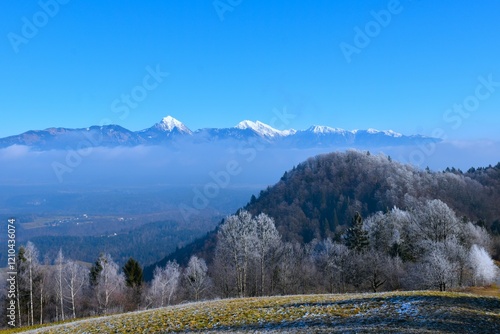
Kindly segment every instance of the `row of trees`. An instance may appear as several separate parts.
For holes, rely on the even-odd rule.
[[[276,295],[307,293],[336,293],[407,289],[436,289],[443,290],[468,286],[490,284],[498,275],[497,269],[490,256],[491,238],[484,228],[456,216],[455,212],[440,200],[419,200],[409,197],[405,199],[407,210],[394,209],[374,214],[364,221],[360,213],[355,214],[349,227],[335,238],[315,239],[308,243],[285,242],[276,228],[274,220],[264,213],[254,216],[244,210],[228,217],[218,229],[215,253],[209,264],[197,256],[192,256],[184,268],[174,261],[155,269],[152,282],[144,283],[141,265],[131,257],[121,269],[108,254],[102,254],[91,267],[66,258],[61,250],[53,261],[39,262],[40,257],[34,244],[30,242],[19,250],[16,300],[18,326],[72,318],[166,306],[183,301],[222,297]]]
[[[350,228],[346,229],[338,238],[315,239],[309,243],[283,242],[270,217],[264,214],[253,217],[246,211],[241,211],[236,215],[228,217],[218,231],[216,253],[210,272],[214,281],[217,294],[226,297],[300,293],[373,291],[403,289],[438,289],[442,291],[453,288],[492,283],[498,275],[497,268],[489,254],[492,244],[490,236],[484,228],[456,217],[455,212],[440,200],[419,201],[413,198],[408,198],[410,210],[406,211],[395,208],[384,213],[378,212],[364,221],[359,213],[355,214]]]
[[[26,326],[81,317],[122,312],[164,306],[184,300],[198,300],[207,289],[211,287],[211,281],[207,274],[208,269],[204,260],[193,255],[186,268],[182,268],[175,262],[170,262],[163,268],[156,268],[154,278],[150,284],[144,284],[142,269],[139,263],[131,257],[121,269],[109,254],[101,254],[92,267],[64,257],[61,249],[53,262],[46,258],[40,263],[40,255],[36,247],[31,241],[19,248],[17,260],[18,264],[16,279],[15,303],[16,307],[16,326]],[[7,301],[6,290],[3,286],[0,295],[2,302]],[[7,325],[8,320],[3,315],[2,324]],[[7,281],[2,278],[2,285]]]

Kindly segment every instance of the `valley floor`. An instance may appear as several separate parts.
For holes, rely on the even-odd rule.
[[[163,333],[174,332],[187,333],[191,332],[202,333],[252,333],[259,332],[276,333],[280,332],[295,333],[432,333],[500,333],[500,298],[452,292],[417,291],[415,292],[396,292],[368,294],[320,295],[306,295],[218,300],[180,305],[158,309],[137,312],[83,320],[31,330],[25,333]]]

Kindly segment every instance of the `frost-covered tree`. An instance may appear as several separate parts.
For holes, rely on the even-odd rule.
[[[175,262],[169,261],[164,268],[156,267],[154,273],[153,280],[152,280],[148,295],[148,306],[157,307],[162,307],[170,304],[173,297],[177,291],[179,284],[181,274],[179,265]]]
[[[441,291],[445,291],[451,284],[455,276],[455,272],[457,271],[457,264],[451,261],[447,258],[445,250],[442,244],[437,244],[431,252],[426,256],[425,261],[427,271],[425,277],[427,284],[431,287],[437,287]]]
[[[483,285],[487,284],[491,284],[496,278],[498,273],[498,269],[494,263],[490,256],[484,248],[480,246],[473,245],[470,250],[469,257],[470,265],[472,269],[475,282]]]
[[[79,300],[88,284],[89,270],[85,267],[72,260],[67,260],[64,265],[63,274],[63,278],[65,286],[65,299],[69,301],[72,317],[77,318],[77,309]],[[119,281],[118,284],[122,284]]]
[[[253,220],[251,214],[245,210],[241,210],[238,214],[227,217],[219,229],[217,237],[217,246],[216,254],[218,254],[220,263],[224,263],[234,269],[236,281],[236,288],[240,297],[246,296],[247,292],[247,283],[248,273],[251,261],[257,256],[257,237],[255,220]]]
[[[410,251],[410,242],[407,229],[411,218],[408,212],[395,207],[387,213],[378,212],[366,219],[364,223],[364,227],[368,232],[371,248],[379,252],[396,256],[406,259],[412,258]]]
[[[453,280],[453,284],[459,286],[463,286],[466,281],[468,270],[467,271],[468,257],[468,250],[459,240],[459,239],[453,236],[454,237],[449,237],[446,241],[442,243],[444,246],[444,251],[448,260],[454,265],[455,271],[454,270],[455,275]]]
[[[205,260],[201,259],[196,256],[192,256],[189,261],[187,268],[185,269],[184,276],[190,291],[191,291],[194,296],[195,300],[198,301],[200,296],[210,285],[210,279],[207,274],[207,266]]]
[[[46,259],[45,265],[41,265],[39,268],[38,273],[36,277],[36,282],[38,299],[39,317],[39,324],[42,324],[44,321],[44,308],[48,301],[50,297],[50,292],[47,288],[50,280],[50,273],[48,265],[49,263],[48,259]]]
[[[471,248],[474,244],[478,246],[482,247],[486,250],[490,250],[492,247],[492,239],[490,234],[486,230],[486,229],[471,222],[467,222],[463,227],[462,237],[462,241],[467,248]]]
[[[397,257],[392,257],[388,259],[387,268],[386,267],[387,276],[387,280],[384,286],[391,290],[398,290],[402,288],[403,280],[406,273],[404,263],[400,257],[396,256]]]
[[[54,263],[55,267],[55,272],[54,279],[56,284],[55,291],[57,300],[59,305],[60,315],[60,319],[64,321],[65,320],[64,305],[64,300],[63,279],[63,275],[65,264],[65,260],[63,254],[62,249],[60,249]]]
[[[457,236],[460,231],[459,221],[456,216],[454,211],[449,208],[447,204],[438,199],[436,199],[425,202],[425,204],[414,208],[412,216],[413,218],[412,224],[419,239],[428,240],[435,242],[441,242],[446,241],[447,238]]]
[[[262,213],[254,218],[257,243],[256,247],[258,262],[259,260],[260,286],[260,294],[264,296],[264,292],[266,284],[265,276],[267,269],[271,263],[272,253],[276,251],[280,246],[281,241],[281,237],[275,226],[273,219],[264,213]]]
[[[99,308],[102,313],[106,314],[110,311],[111,307],[119,305],[118,301],[125,283],[125,279],[123,274],[119,272],[119,266],[114,262],[109,254],[105,254],[100,257],[98,261],[101,268],[97,276],[95,291]]]
[[[29,301],[28,314],[29,324],[34,325],[34,298],[36,283],[36,278],[39,273],[40,265],[38,258],[39,254],[38,250],[32,242],[28,242],[24,248],[23,255],[24,260],[20,264],[21,273],[24,277],[24,281],[27,282],[27,289],[29,293]]]

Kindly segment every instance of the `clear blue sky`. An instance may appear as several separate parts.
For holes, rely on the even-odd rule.
[[[52,126],[81,127],[97,124],[106,119],[132,130],[139,130],[150,126],[166,115],[172,115],[194,130],[203,127],[231,127],[243,119],[260,120],[269,124],[275,116],[272,110],[285,108],[296,117],[283,127],[301,129],[316,124],[352,129],[365,128],[391,129],[408,134],[419,133],[429,134],[436,127],[443,128],[450,139],[500,139],[500,86],[464,119],[443,122],[445,110],[475,94],[479,75],[500,82],[500,1],[457,1],[401,0],[397,14],[392,14],[389,24],[374,33],[368,46],[359,49],[348,64],[340,47],[341,42],[355,46],[355,27],[365,28],[373,19],[371,11],[386,10],[390,1],[355,1],[351,0],[285,1],[244,0],[219,16],[212,0],[196,1],[177,0],[161,1],[103,1],[65,0],[53,17],[43,13],[38,1],[5,0],[0,15],[0,137]],[[113,112],[113,102],[142,84],[148,68],[158,66],[170,74],[126,115]],[[26,20],[40,25],[36,34],[26,28]],[[23,31],[29,37],[14,46],[13,36],[23,37]],[[237,0],[220,0],[219,4],[238,3]],[[56,0],[40,0],[47,4]]]

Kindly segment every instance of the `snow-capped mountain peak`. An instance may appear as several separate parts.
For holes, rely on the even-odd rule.
[[[400,137],[403,135],[392,130],[385,130],[381,131],[373,128],[370,128],[365,131],[370,134],[375,134],[382,133],[385,135],[393,137]]]
[[[262,136],[269,137],[282,136],[286,136],[295,133],[294,130],[289,130],[281,131],[274,128],[266,124],[259,121],[254,122],[249,120],[244,120],[236,125],[235,128],[244,130],[245,129],[250,129]]]
[[[164,131],[172,132],[175,128],[176,129],[180,132],[188,133],[190,134],[193,132],[181,122],[171,116],[167,116],[163,118],[161,122],[156,124],[156,127]]]
[[[194,133],[181,122],[171,116],[166,116],[161,121],[146,129],[138,131],[131,131],[118,125],[93,126],[78,129],[58,128],[51,128],[44,130],[31,130],[18,135],[0,138],[0,148],[4,148],[14,145],[23,145],[43,150],[62,149],[72,146],[77,146],[83,139],[98,135],[103,138],[98,144],[107,147],[147,145],[162,145],[172,143],[206,143],[228,141],[245,141],[259,136],[266,144],[292,148],[338,147],[340,145],[355,147],[407,145],[424,142],[440,142],[440,139],[418,135],[406,136],[391,130],[380,131],[372,128],[365,130],[347,130],[320,125],[312,126],[305,130],[279,130],[259,121],[244,120],[231,128],[211,128],[199,129]]]
[[[264,128],[269,128],[274,130],[273,128],[259,121],[254,122],[249,120],[246,120],[242,121],[235,126],[235,128],[242,129],[247,129],[249,128],[253,130],[258,130]]]
[[[387,130],[383,132],[385,133],[384,134],[394,137],[401,137],[404,136],[400,133],[396,132],[392,130]]]
[[[341,134],[345,134],[347,131],[343,129],[338,128],[334,128],[326,126],[322,126],[314,125],[316,126],[312,126],[307,130],[316,134],[330,134],[334,133]]]

